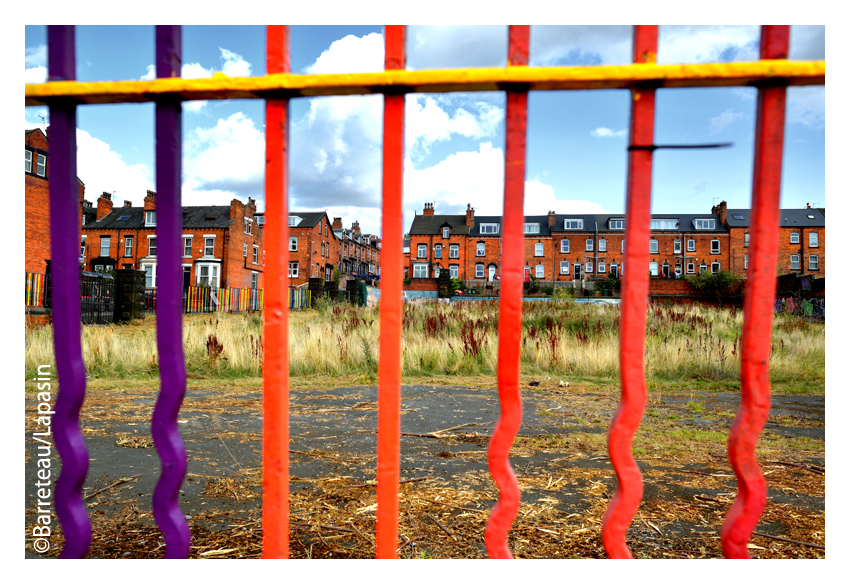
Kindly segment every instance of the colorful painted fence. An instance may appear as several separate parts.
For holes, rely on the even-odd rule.
[[[27,272],[25,275],[25,307],[45,307],[47,284],[47,278],[45,274]]]
[[[658,26],[635,26],[631,66],[529,67],[530,26],[509,26],[507,68],[406,71],[405,26],[385,27],[385,72],[291,75],[287,26],[267,26],[267,75],[261,77],[181,79],[182,41],[180,26],[156,26],[156,80],[77,83],[74,27],[48,26],[48,83],[25,86],[25,105],[49,105],[51,125],[50,219],[54,282],[54,342],[60,393],[55,405],[54,434],[63,469],[55,488],[55,507],[66,539],[61,558],[85,557],[91,541],[91,525],[81,493],[89,462],[78,416],[85,394],[78,297],[79,206],[76,175],[76,107],[80,104],[155,102],[158,264],[160,304],[157,311],[161,388],[150,427],[164,469],[153,494],[153,514],[164,537],[166,558],[187,558],[191,535],[178,501],[188,462],[176,420],[187,388],[182,342],[182,203],[182,101],[240,98],[266,100],[266,291],[264,321],[263,471],[263,556],[282,559],[289,556],[288,299],[287,161],[289,140],[289,98],[379,93],[384,95],[382,238],[378,409],[376,556],[384,559],[398,556],[400,445],[404,118],[406,93],[505,91],[507,99],[502,242],[503,248],[497,379],[501,413],[489,443],[488,464],[499,493],[483,538],[492,558],[512,558],[506,537],[520,506],[520,489],[507,457],[523,418],[519,379],[522,307],[524,190],[526,175],[526,129],[529,91],[621,89],[631,91],[626,202],[626,263],[648,266],[653,155],[656,149],[683,146],[654,144],[656,89],[678,87],[755,86],[758,90],[754,159],[750,263],[745,292],[741,372],[742,404],[729,434],[728,453],[740,489],[719,536],[725,557],[748,558],[747,544],[767,500],[765,480],[755,456],[755,447],[770,410],[769,362],[779,236],[779,208],[787,85],[825,85],[825,61],[788,61],[789,25],[762,26],[759,62],[657,65]],[[601,540],[610,558],[631,558],[625,536],[643,496],[643,480],[630,450],[646,404],[644,357],[649,274],[647,270],[628,270],[621,293],[620,348],[621,401],[609,429],[608,449],[618,484],[602,523]]]

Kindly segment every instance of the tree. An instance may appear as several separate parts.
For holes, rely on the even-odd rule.
[[[741,295],[741,286],[742,278],[733,272],[724,270],[713,273],[706,271],[696,276],[687,276],[686,280],[698,294],[711,298],[719,304],[722,304],[723,300],[739,299]]]

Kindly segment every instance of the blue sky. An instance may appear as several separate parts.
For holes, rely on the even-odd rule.
[[[603,91],[531,92],[529,102],[526,213],[624,212],[629,95],[624,89]],[[405,231],[425,201],[435,202],[437,213],[462,213],[468,202],[482,215],[501,213],[504,135],[504,96],[498,92],[436,95],[409,95],[406,102]],[[750,206],[756,90],[748,88],[714,88],[706,89],[661,89],[657,95],[656,144],[733,142],[733,148],[689,151],[656,151],[653,180],[653,213],[706,213],[722,199],[732,207]],[[293,99],[290,198],[293,210],[326,210],[331,217],[342,216],[346,226],[357,219],[366,232],[380,233],[382,100],[380,96]],[[228,204],[232,198],[255,198],[263,209],[264,109],[260,100],[236,100],[184,103],[184,204]],[[113,192],[118,205],[125,198],[140,206],[146,190],[155,188],[153,104],[78,107],[78,172],[91,202],[103,191]],[[825,206],[825,88],[789,88],[782,207]],[[291,41],[292,67],[294,73],[378,71],[383,67],[382,26],[292,26]],[[78,81],[143,79],[153,75],[154,26],[81,26],[77,28]],[[506,26],[411,26],[408,30],[408,69],[504,66],[507,43]],[[260,26],[186,26],[183,33],[184,77],[204,77],[220,71],[232,76],[259,76],[265,74],[265,28]],[[531,26],[531,66],[621,64],[630,62],[631,26]],[[758,59],[758,26],[660,26],[658,59],[660,63],[745,61]],[[25,27],[25,75],[27,82],[44,82],[46,68],[46,26]],[[824,26],[791,26],[791,59],[825,59]],[[25,128],[41,125],[47,108],[25,107]]]

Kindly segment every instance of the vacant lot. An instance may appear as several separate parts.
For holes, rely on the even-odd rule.
[[[442,377],[444,385],[424,384],[421,379],[402,386],[402,415],[399,555],[411,558],[485,558],[484,528],[498,493],[487,471],[486,446],[500,409],[493,376]],[[523,377],[524,421],[510,458],[523,494],[520,510],[509,536],[510,548],[518,558],[606,557],[600,540],[600,522],[617,483],[605,446],[605,433],[619,399],[618,388],[572,381],[569,387],[558,387],[563,377]],[[626,539],[635,557],[664,558],[720,557],[719,530],[736,494],[736,482],[726,455],[726,436],[740,399],[735,392],[669,391],[650,393],[643,423],[633,445],[645,482],[645,496]],[[377,388],[334,383],[326,378],[298,378],[291,389],[291,556],[298,558],[374,557]],[[189,379],[189,389],[179,420],[190,463],[180,502],[192,531],[192,557],[248,558],[261,556],[261,470],[262,388],[255,380]],[[150,441],[149,422],[157,392],[155,381],[92,379],[81,419],[91,461],[84,492],[95,534],[89,557],[118,558],[161,558],[164,545],[151,515],[151,494],[159,473],[159,461]],[[768,483],[768,501],[750,548],[756,558],[825,557],[824,396],[820,395],[775,395],[770,419],[756,450]],[[35,506],[32,429],[34,396],[27,395],[27,527],[34,525]],[[54,536],[49,556],[61,550],[61,531]]]

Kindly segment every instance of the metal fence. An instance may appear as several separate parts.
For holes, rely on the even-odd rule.
[[[181,558],[189,554],[190,532],[179,502],[179,490],[188,466],[176,419],[186,390],[179,299],[182,293],[181,240],[182,100],[264,98],[266,109],[266,285],[264,387],[263,420],[263,557],[289,557],[288,445],[288,234],[287,169],[289,97],[383,93],[384,97],[383,152],[382,285],[378,412],[376,556],[394,559],[398,551],[402,280],[402,188],[405,92],[503,91],[507,92],[502,283],[500,300],[498,384],[501,414],[490,441],[488,462],[499,493],[483,538],[490,557],[511,557],[506,536],[519,509],[520,491],[507,457],[520,425],[522,406],[519,387],[527,101],[529,90],[627,89],[632,93],[628,152],[626,258],[629,265],[648,265],[652,165],[654,145],[655,91],[661,87],[757,86],[758,90],[749,273],[745,294],[741,368],[742,404],[729,435],[728,452],[740,489],[720,534],[725,557],[749,557],[746,545],[766,502],[765,481],[755,456],[755,446],[770,410],[769,359],[779,235],[779,203],[787,85],[824,85],[825,62],[788,62],[789,26],[762,26],[759,62],[657,65],[657,26],[635,26],[632,66],[528,67],[530,26],[510,26],[507,68],[418,71],[405,71],[405,27],[386,26],[384,73],[289,75],[288,27],[267,26],[267,76],[246,78],[181,79],[181,27],[156,26],[156,81],[75,83],[74,27],[48,26],[48,83],[25,86],[25,105],[50,105],[51,135],[50,214],[55,283],[54,337],[58,378],[62,390],[55,405],[54,433],[63,468],[55,489],[55,505],[65,537],[61,558],[84,557],[91,541],[91,524],[80,493],[87,469],[87,452],[77,416],[85,394],[77,294],[78,204],[76,174],[76,105],[155,101],[157,221],[159,248],[160,305],[157,321],[162,386],[150,427],[163,467],[153,500],[153,514],[165,539],[165,558]],[[628,270],[623,282],[620,336],[621,401],[608,432],[609,454],[619,483],[602,522],[602,542],[610,558],[632,557],[624,537],[642,498],[643,482],[630,448],[645,407],[644,344],[649,277],[647,269]]]

